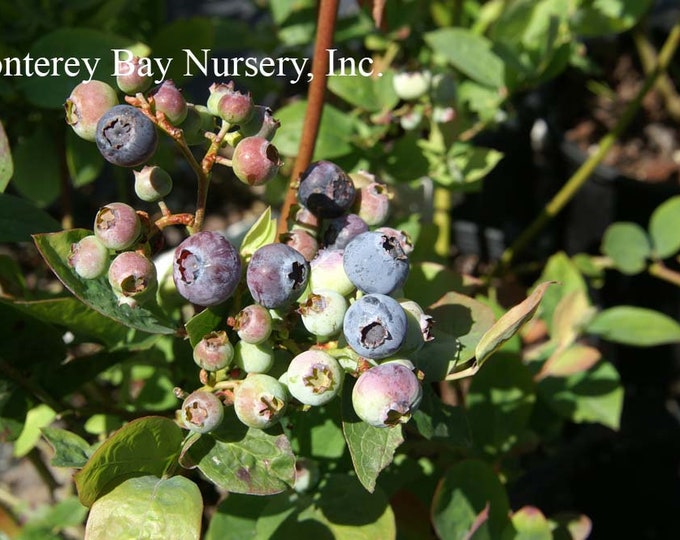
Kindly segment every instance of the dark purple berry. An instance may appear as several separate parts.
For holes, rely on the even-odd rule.
[[[405,341],[408,326],[407,317],[403,308],[394,298],[381,294],[367,294],[351,304],[345,315],[343,323],[343,333],[348,344],[360,355],[370,359],[383,359],[395,354]]]
[[[239,142],[234,151],[232,159],[232,163],[234,174],[244,183],[253,186],[261,185],[275,177],[282,163],[279,153],[275,146],[268,140],[262,137],[246,137]]]
[[[96,138],[97,125],[101,117],[110,109],[118,104],[118,98],[115,90],[103,81],[93,80],[78,84],[73,90],[64,105],[65,109],[66,120],[78,136],[86,140],[94,142]]]
[[[396,361],[384,363],[369,369],[360,375],[353,389],[352,396],[352,403],[355,411],[360,418],[369,425],[376,427],[388,427],[407,422],[418,407],[422,398],[422,387],[413,370],[413,365],[406,361]]]
[[[298,298],[306,287],[309,275],[309,264],[299,252],[290,246],[279,243],[272,243],[261,247],[254,252],[247,269],[246,276],[247,285],[255,301],[268,308],[273,309],[286,306]]]
[[[188,108],[187,103],[180,90],[175,86],[174,82],[170,80],[166,80],[152,91],[151,95],[153,98],[156,111],[163,113],[168,121],[174,125],[178,125],[182,123],[187,116],[188,112]]]
[[[348,277],[357,288],[365,292],[388,294],[403,286],[408,276],[409,270],[409,261],[398,240],[391,236],[377,232],[371,231],[358,235],[348,243],[344,251],[343,260],[343,265]]]
[[[94,279],[101,276],[106,272],[109,262],[109,254],[108,250],[99,240],[95,235],[90,235],[81,239],[79,242],[72,244],[70,254],[68,259],[69,263],[77,274],[84,279]]]
[[[301,175],[298,191],[298,199],[300,203],[318,217],[325,218],[338,217],[351,207],[355,199],[356,191],[351,178],[337,165],[328,161],[317,161],[309,166]]]
[[[207,433],[217,428],[222,422],[224,415],[224,406],[219,398],[213,393],[203,390],[197,390],[189,395],[184,401],[180,410],[180,418],[184,427],[193,432],[202,434]]]
[[[186,238],[175,250],[173,265],[173,277],[177,290],[182,297],[194,304],[201,306],[212,306],[226,301],[233,293],[241,277],[241,260],[238,252],[230,242],[220,233],[211,231],[202,231]]]
[[[147,161],[155,153],[158,137],[154,123],[138,109],[130,105],[122,104],[109,109],[99,120],[96,131],[96,142],[99,150],[106,160],[115,165],[127,167],[136,167]]]
[[[324,248],[331,249],[344,250],[348,243],[354,238],[360,234],[368,231],[369,227],[363,219],[355,214],[346,214],[329,221],[323,235]]]
[[[134,209],[125,203],[115,202],[100,208],[96,215],[94,225],[94,234],[100,241],[107,248],[119,251],[124,250],[132,246],[139,239],[142,228],[140,218]]]

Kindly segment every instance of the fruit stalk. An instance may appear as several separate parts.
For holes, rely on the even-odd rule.
[[[326,74],[328,70],[329,60],[326,50],[331,48],[333,39],[338,7],[338,0],[320,0],[317,23],[317,33],[315,42],[312,66],[312,79],[308,92],[308,103],[303,126],[299,151],[292,170],[285,199],[282,208],[277,232],[279,236],[288,231],[288,222],[291,209],[296,200],[296,183],[299,176],[308,166],[312,159],[323,109],[327,80]]]

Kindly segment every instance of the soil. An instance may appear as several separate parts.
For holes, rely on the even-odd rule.
[[[644,82],[644,75],[633,53],[625,52],[612,59],[613,67],[598,78],[596,83],[579,75],[569,80],[570,86],[561,92],[564,102],[560,108],[565,128],[565,140],[575,143],[585,154],[592,151],[598,141],[614,127],[628,103],[634,99]],[[654,89],[646,95],[639,110],[626,131],[604,159],[603,164],[618,169],[624,176],[646,182],[680,182],[680,131],[677,121],[670,117],[664,99],[658,90]]]

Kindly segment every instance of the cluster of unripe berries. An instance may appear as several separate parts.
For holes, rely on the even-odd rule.
[[[290,243],[276,242],[260,246],[245,264],[238,256],[237,250],[219,233],[201,232],[188,237],[175,251],[174,279],[181,296],[200,305],[220,305],[242,285],[247,305],[228,318],[225,328],[206,335],[194,348],[194,359],[201,368],[206,386],[187,396],[178,414],[187,429],[202,433],[215,429],[223,419],[225,404],[233,405],[236,416],[249,427],[267,429],[281,420],[290,406],[306,408],[324,405],[338,396],[347,376],[357,376],[352,395],[353,408],[362,420],[375,427],[393,426],[407,421],[420,403],[422,392],[420,378],[408,356],[419,350],[430,337],[431,320],[417,303],[400,297],[409,271],[408,253],[413,249],[405,233],[383,226],[390,205],[387,187],[365,172],[350,176],[330,161],[314,162],[301,176],[298,189],[299,209],[295,226],[283,238]],[[279,349],[296,351],[289,356],[276,354]]]
[[[221,327],[205,335],[192,349],[203,387],[185,397],[177,418],[190,431],[206,434],[222,423],[226,407],[231,405],[238,419],[249,427],[267,429],[281,420],[289,408],[322,406],[338,396],[347,376],[357,377],[352,394],[353,407],[360,419],[377,428],[405,423],[419,405],[422,393],[419,374],[408,357],[430,339],[430,319],[417,303],[403,298],[402,288],[408,278],[411,243],[403,232],[384,226],[391,205],[388,188],[365,171],[349,175],[334,163],[318,160],[300,175],[297,191],[299,205],[292,228],[276,242],[262,245],[247,258],[219,232],[201,231],[192,233],[174,250],[172,276],[178,295],[198,308],[226,304],[230,314]],[[280,166],[279,153],[270,141],[279,125],[268,109],[253,104],[251,97],[234,90],[233,84],[213,84],[205,107],[186,103],[180,91],[169,80],[147,93],[149,81],[134,71],[118,80],[119,89],[136,97],[119,106],[116,90],[97,80],[76,86],[66,104],[67,121],[81,137],[95,142],[103,156],[114,165],[143,168],[135,172],[135,192],[143,201],[161,201],[173,187],[169,174],[149,162],[156,149],[159,128],[173,136],[173,126],[182,130],[180,139],[190,146],[213,136],[217,118],[221,121],[220,133],[232,133],[233,151],[231,164],[237,177],[251,186],[271,180]],[[133,306],[156,295],[157,271],[150,258],[157,250],[158,227],[146,214],[120,202],[101,207],[95,219],[93,234],[73,245],[69,261],[80,278],[93,279],[106,275],[119,302]]]
[[[127,103],[119,103],[118,92],[107,83],[95,80],[78,84],[67,99],[65,105],[66,121],[81,138],[95,143],[103,157],[114,165],[130,168],[142,167],[133,171],[135,193],[143,202],[161,202],[173,189],[172,177],[160,166],[150,163],[157,149],[159,129],[175,130],[188,146],[209,143],[219,120],[223,130],[230,130],[232,150],[231,164],[237,178],[250,185],[259,185],[273,178],[281,165],[280,155],[271,141],[279,125],[268,108],[255,104],[250,95],[235,90],[233,84],[212,84],[206,106],[188,103],[180,90],[169,79],[151,90],[151,77],[140,74],[139,59],[135,58],[132,68],[117,77],[118,90],[128,95]],[[81,278],[94,279],[106,274],[113,290],[121,302],[134,306],[141,300],[152,297],[157,285],[156,269],[149,258],[159,249],[161,237],[146,213],[137,211],[123,202],[113,202],[102,207],[96,215],[93,234],[73,245],[69,260],[75,271]],[[198,304],[207,305],[200,297]]]

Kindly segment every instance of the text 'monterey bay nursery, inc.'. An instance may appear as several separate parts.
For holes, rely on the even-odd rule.
[[[166,58],[154,57],[144,57],[139,59],[139,75],[152,77],[156,85],[166,79],[171,65],[181,64],[182,75],[188,77],[199,75],[216,78],[265,76],[266,77],[288,77],[290,83],[295,84],[301,81],[310,82],[313,78],[311,71],[311,59],[307,57],[280,57],[258,56],[212,57],[210,49],[201,49],[199,53],[188,49],[182,49],[182,56]],[[93,80],[102,60],[102,57],[35,57],[28,53],[23,57],[5,57],[0,62],[0,77],[62,77],[79,78],[84,82]],[[326,49],[329,65],[326,76],[356,76],[369,77],[374,76],[373,59],[369,57],[357,58],[339,56],[337,49]],[[134,54],[128,49],[111,49],[113,64],[113,72],[104,74],[113,76],[124,75],[133,69],[132,61]]]

